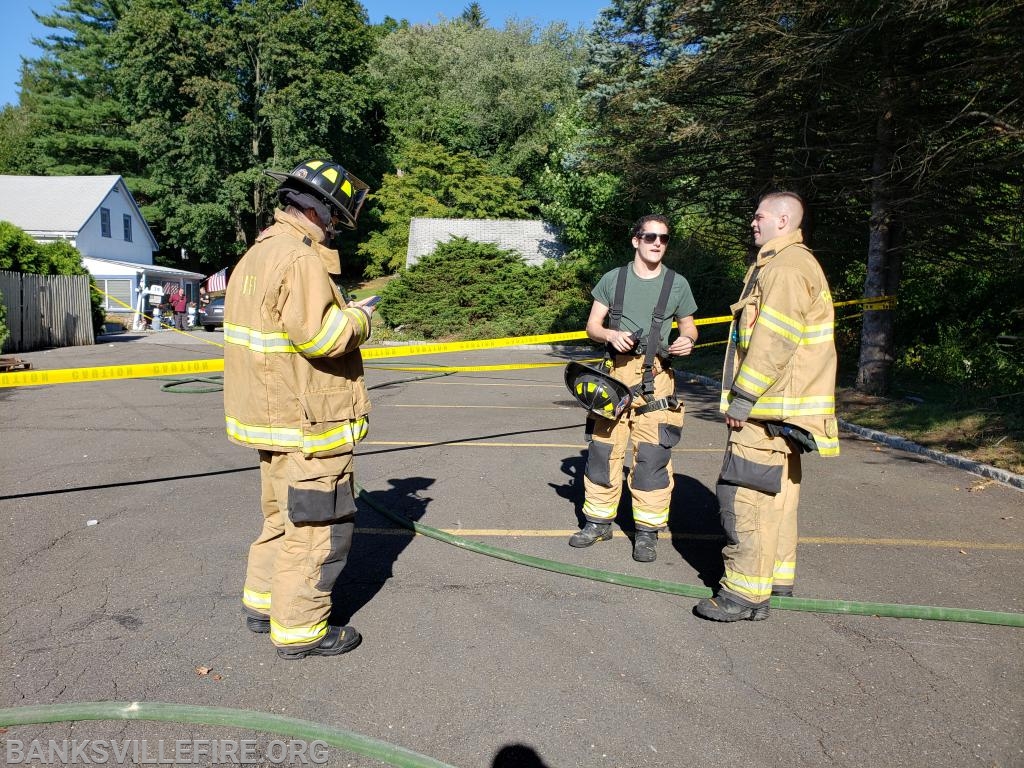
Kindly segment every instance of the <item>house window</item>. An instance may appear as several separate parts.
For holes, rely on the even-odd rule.
[[[132,221],[130,215],[124,213],[123,218],[124,241],[128,242],[132,242]]]
[[[133,308],[132,303],[132,281],[127,279],[96,280],[97,285],[104,293],[104,309],[118,311],[129,311]]]
[[[101,229],[101,233],[102,237],[109,238],[111,237],[111,231],[110,210],[107,208],[100,207]]]

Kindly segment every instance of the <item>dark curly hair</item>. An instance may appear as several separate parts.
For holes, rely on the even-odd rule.
[[[655,221],[664,224],[671,233],[671,227],[668,218],[661,214],[648,214],[639,218],[632,228],[632,237],[638,237],[641,233],[645,231],[645,225],[651,221]]]

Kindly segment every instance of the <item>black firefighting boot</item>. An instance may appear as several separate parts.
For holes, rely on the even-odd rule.
[[[658,538],[658,531],[647,529],[637,529],[635,534],[632,558],[638,562],[652,562],[656,560],[656,546]]]
[[[756,621],[767,619],[769,615],[770,608],[768,602],[764,602],[754,608],[750,620]],[[793,597],[793,585],[787,585],[785,586],[773,586],[771,593],[772,596]]]
[[[704,618],[715,621],[724,622],[732,622],[742,620],[758,621],[768,618],[768,606],[765,602],[763,612],[757,613],[762,607],[753,608],[735,601],[720,593],[714,597],[701,599],[694,608],[695,613]]]
[[[328,626],[327,632],[318,645],[298,650],[289,650],[281,647],[277,649],[278,656],[284,659],[293,660],[301,659],[310,656],[332,656],[342,654],[352,650],[358,646],[362,639],[360,634],[353,626]]]
[[[612,538],[611,523],[595,523],[591,521],[587,521],[584,528],[572,535],[569,540],[569,545],[577,548],[588,547],[596,542],[607,540]]]
[[[252,632],[262,634],[270,632],[270,617],[257,617],[247,613],[246,615],[246,627]]]

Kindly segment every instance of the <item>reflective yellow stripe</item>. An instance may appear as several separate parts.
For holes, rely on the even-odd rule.
[[[321,357],[330,352],[343,332],[348,323],[348,319],[338,306],[332,306],[328,311],[321,327],[315,335],[308,341],[297,345],[299,351],[307,357]]]
[[[291,342],[285,333],[281,332],[265,333],[242,326],[225,323],[223,328],[225,343],[244,347],[258,353],[295,353],[299,351]]]
[[[835,411],[835,399],[833,394],[807,397],[791,397],[779,396],[759,397],[750,413],[751,417],[770,417],[779,418],[798,415],[833,415]]]
[[[761,326],[783,337],[796,343],[800,342],[804,328],[799,322],[765,305],[761,307],[755,326]]]
[[[230,416],[225,416],[227,434],[238,441],[249,444],[259,444],[291,449],[301,448],[303,442],[301,430],[296,428],[247,425]]]
[[[245,424],[230,416],[225,416],[227,435],[243,443],[253,445],[264,445],[287,450],[301,449],[307,455],[329,451],[346,444],[355,443],[363,439],[368,432],[368,420],[364,417],[346,422],[319,433],[304,435],[301,429],[285,427],[276,427]]]
[[[773,580],[785,579],[792,583],[795,576],[796,563],[793,561],[780,561],[776,560],[774,565],[773,574]]]
[[[354,318],[359,324],[364,338],[368,337],[370,332],[369,319],[366,311],[359,308],[354,307],[352,308],[347,308],[343,311],[351,318]]]
[[[805,327],[803,335],[800,341],[801,345],[811,345],[833,341],[834,337],[834,323],[826,323],[824,324]]]
[[[308,627],[285,627],[271,618],[270,623],[270,633],[272,641],[279,645],[306,645],[320,641],[327,633],[329,623],[325,620]]]
[[[744,364],[740,369],[736,377],[735,384],[745,391],[750,393],[758,397],[762,394],[774,383],[772,379],[766,376]]]
[[[306,454],[311,454],[328,451],[346,444],[353,444],[363,439],[368,431],[368,421],[364,416],[356,420],[349,421],[319,434],[313,435],[306,434],[303,438],[302,451]]]
[[[726,569],[722,585],[729,590],[748,598],[755,602],[759,602],[771,596],[772,577],[748,576]]]
[[[669,511],[668,506],[662,510],[658,511],[640,510],[634,508],[634,517],[635,521],[643,523],[653,528],[662,528],[667,522]]]
[[[598,507],[588,500],[585,500],[582,510],[584,515],[589,518],[593,518],[605,520],[613,520],[616,515],[616,510],[612,508],[606,508]]]
[[[839,440],[836,438],[830,438],[818,435],[813,435],[820,455],[828,457],[837,456],[840,454]]]
[[[271,593],[267,592],[257,592],[248,588],[243,588],[243,605],[264,613],[269,612],[271,607]]]

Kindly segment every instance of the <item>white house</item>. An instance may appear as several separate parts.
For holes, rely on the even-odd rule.
[[[162,288],[167,283],[184,286],[190,298],[196,299],[203,274],[153,265],[153,253],[159,246],[122,177],[118,175],[92,176],[0,176],[0,220],[11,222],[41,244],[65,239],[83,255],[83,264],[104,294],[104,306],[110,314],[134,313],[133,326],[137,323],[140,310],[145,310],[150,289]]]
[[[434,218],[412,218],[410,224],[406,267],[412,266],[421,258],[433,252],[439,244],[447,242],[454,237],[460,237],[475,242],[492,243],[502,249],[519,253],[527,264],[538,265],[550,258],[560,259],[566,251],[560,242],[557,228],[541,220],[501,220]]]

